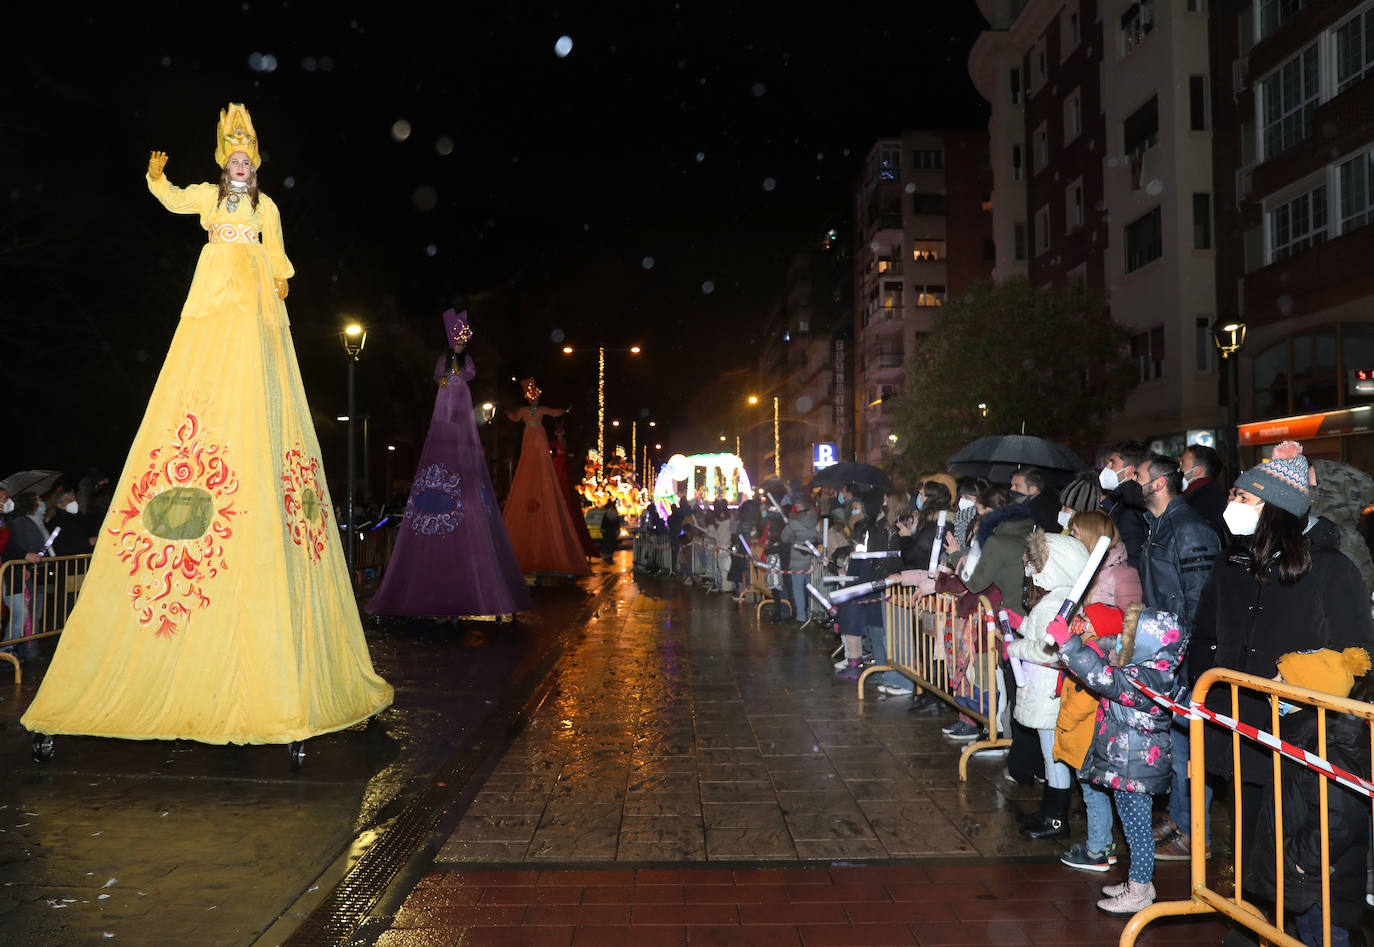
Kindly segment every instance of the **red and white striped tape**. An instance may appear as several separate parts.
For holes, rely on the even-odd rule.
[[[1194,701],[1185,706],[1168,698],[1137,680],[1127,676],[1127,680],[1157,704],[1189,719],[1200,719],[1208,720],[1250,739],[1312,769],[1326,774],[1338,782],[1359,793],[1374,798],[1374,783],[1333,765],[1323,757],[1283,740],[1264,730],[1212,710]]]

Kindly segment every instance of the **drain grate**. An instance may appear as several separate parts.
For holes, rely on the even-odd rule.
[[[439,823],[457,803],[484,759],[540,704],[553,684],[551,673],[572,635],[562,635],[533,676],[536,682],[529,696],[517,707],[503,714],[493,714],[481,727],[474,742],[443,766],[428,784],[403,809],[375,843],[363,853],[341,881],[285,942],[283,947],[339,947],[346,944],[385,893],[389,885]],[[596,613],[616,584],[614,574],[605,580],[585,608],[578,614],[570,628],[581,628]]]

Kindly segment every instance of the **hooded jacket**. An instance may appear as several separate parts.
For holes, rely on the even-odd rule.
[[[1142,587],[1137,569],[1129,564],[1124,543],[1118,542],[1110,547],[1093,583],[1089,586],[1087,597],[1088,603],[1099,603],[1123,609],[1142,601]]]
[[[1002,595],[1002,607],[1021,616],[1027,614],[1023,602],[1023,584],[1025,576],[1023,557],[1027,539],[1036,525],[1029,510],[1018,503],[989,512],[980,519],[974,540],[960,576],[969,591],[978,595],[994,584]]]
[[[1013,711],[1014,720],[1037,731],[1055,729],[1060,709],[1059,691],[1060,669],[1056,644],[1047,632],[1047,627],[1062,606],[1075,580],[1087,564],[1089,552],[1077,539],[1059,534],[1035,532],[1028,543],[1030,565],[1035,571],[1032,581],[1047,593],[1029,613],[1018,629],[1020,637],[1007,646],[1008,655],[1025,661],[1026,684],[1018,689]]]
[[[1329,520],[1339,531],[1338,549],[1355,563],[1365,584],[1366,593],[1374,592],[1374,562],[1371,558],[1370,550],[1359,531],[1363,510],[1374,502],[1374,478],[1350,465],[1328,460],[1315,460],[1313,464],[1317,481],[1315,489],[1312,493],[1311,515]]]
[[[1271,567],[1263,584],[1252,575],[1248,544],[1234,544],[1212,573],[1204,587],[1195,618],[1188,669],[1190,686],[1205,670],[1219,666],[1269,679],[1276,675],[1278,658],[1290,651],[1327,648],[1339,651],[1352,646],[1374,651],[1374,627],[1362,580],[1353,563],[1337,549],[1339,533],[1329,521],[1319,519],[1307,532],[1313,568],[1292,586],[1282,585]],[[1208,707],[1266,730],[1272,725],[1268,700],[1241,691],[1239,715],[1233,709],[1228,687],[1210,688],[1206,702]],[[1241,741],[1242,780],[1268,786],[1272,781],[1271,755],[1245,740]],[[1229,774],[1232,760],[1229,733],[1209,726],[1207,741],[1207,769]]]
[[[1084,685],[1101,697],[1095,717],[1096,732],[1079,777],[1103,789],[1155,794],[1168,791],[1172,777],[1171,712],[1150,700],[1130,682],[1133,678],[1163,694],[1175,695],[1177,676],[1189,636],[1174,614],[1133,606],[1128,610],[1119,641],[1119,652],[1131,658],[1117,668],[1075,633],[1060,646],[1060,655],[1066,666]]]

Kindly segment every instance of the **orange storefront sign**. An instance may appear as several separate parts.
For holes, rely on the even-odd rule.
[[[1238,443],[1246,447],[1280,442],[1289,439],[1300,440],[1321,436],[1337,436],[1354,434],[1374,430],[1374,406],[1361,406],[1353,408],[1243,424],[1238,426]]]

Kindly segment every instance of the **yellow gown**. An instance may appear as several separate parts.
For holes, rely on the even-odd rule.
[[[219,201],[216,184],[175,188],[163,177],[147,181],[151,193],[174,214],[197,214],[208,233],[177,329],[100,532],[90,570],[40,688],[21,723],[32,732],[140,739],[189,739],[215,744],[285,743],[348,727],[389,706],[394,690],[374,672],[362,631],[282,301],[273,280],[292,277],[276,205],[264,194],[255,210],[246,194],[233,211]]]

